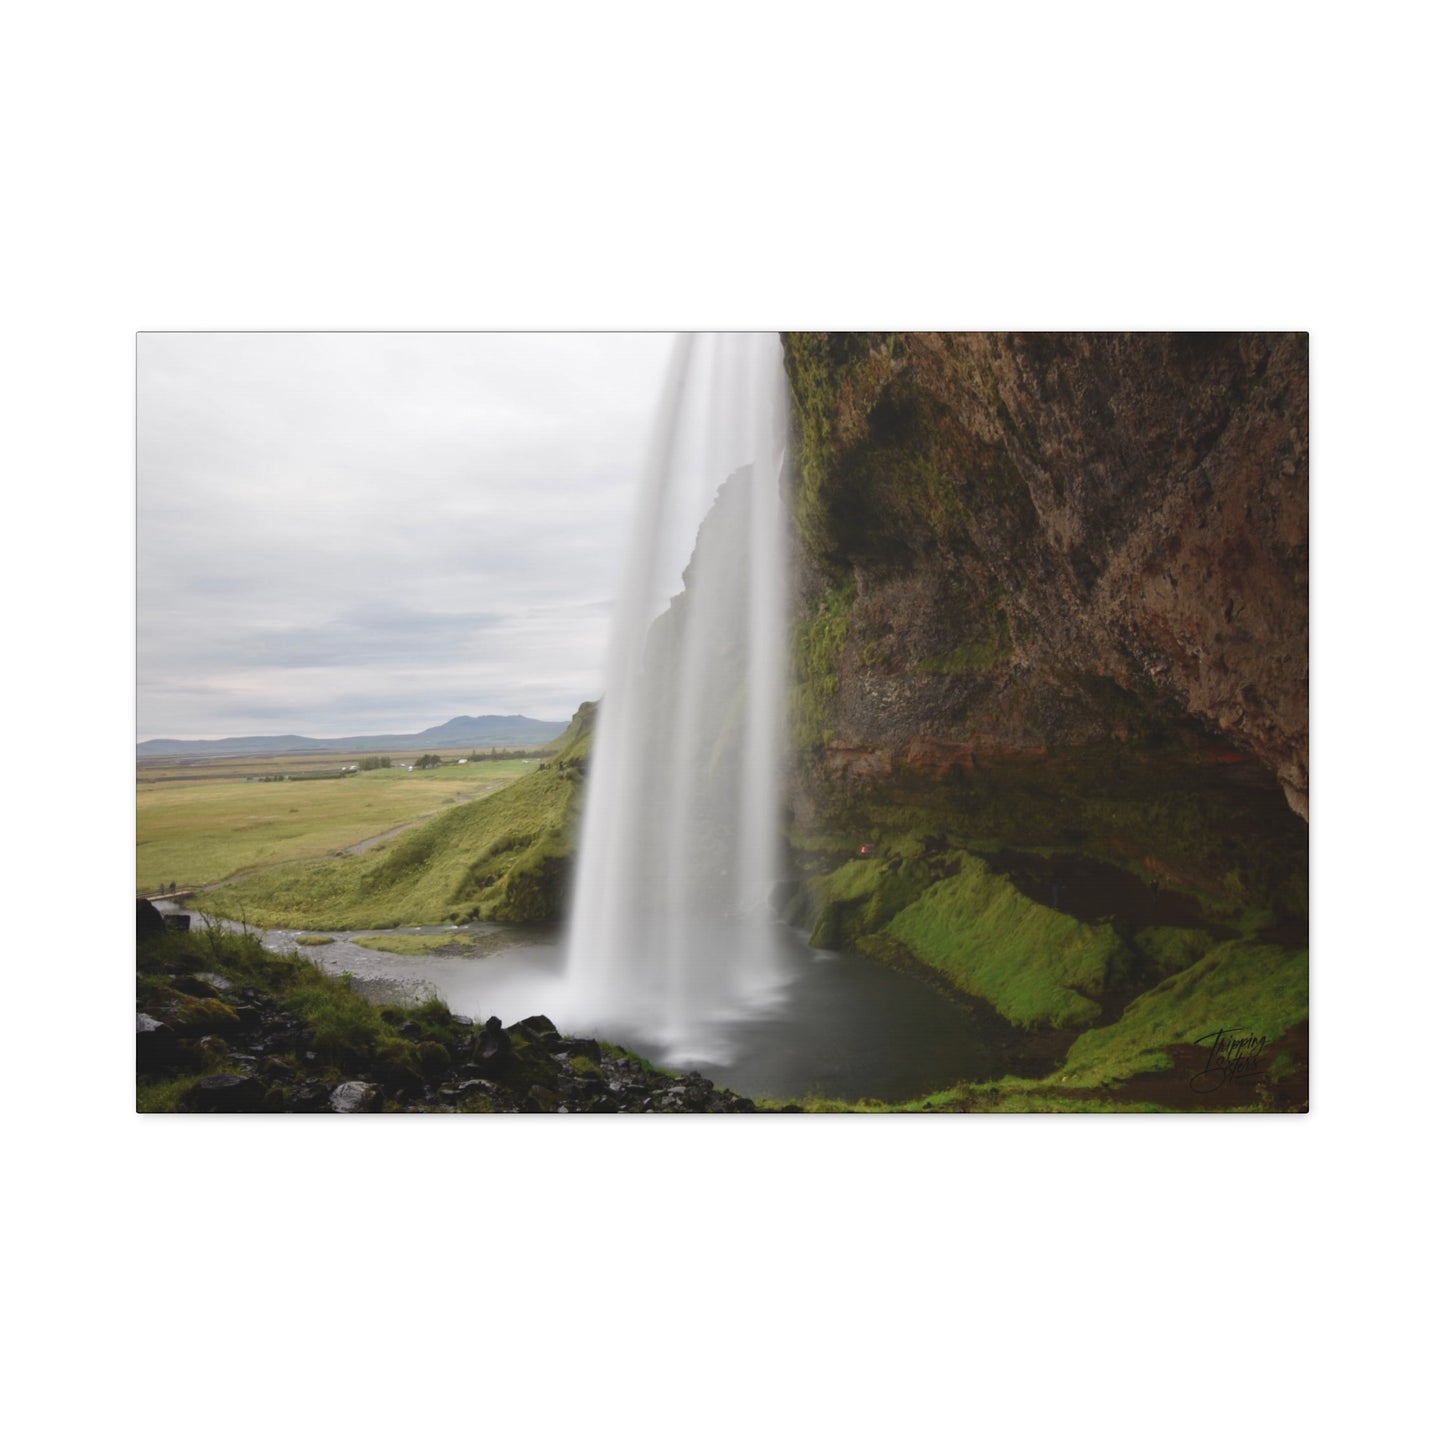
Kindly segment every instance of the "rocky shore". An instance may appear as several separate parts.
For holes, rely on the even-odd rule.
[[[374,1008],[303,961],[266,955],[250,939],[187,940],[169,932],[149,904],[138,907],[137,1075],[142,1108],[215,1113],[753,1113],[758,1106],[694,1073],[675,1076],[595,1039],[564,1037],[549,1019],[539,1014],[505,1027],[496,1016],[481,1023],[450,1013],[440,1001],[410,1009]],[[328,1024],[339,1001],[350,1015],[345,1035]],[[309,994],[316,996],[310,1010],[294,1001]]]

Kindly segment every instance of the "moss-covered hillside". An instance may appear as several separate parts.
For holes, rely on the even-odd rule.
[[[553,758],[495,794],[454,808],[415,829],[359,855],[270,870],[206,895],[209,910],[265,926],[352,929],[485,919],[512,922],[547,922],[560,917],[568,886],[596,705],[586,702],[576,713]]]

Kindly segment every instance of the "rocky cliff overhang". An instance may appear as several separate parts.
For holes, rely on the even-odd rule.
[[[825,777],[1047,758],[1069,748],[1152,739],[1186,744],[1192,764],[1233,771],[1242,782],[1276,779],[1292,809],[1308,816],[1308,348],[1305,334],[793,333],[783,338],[794,397],[800,636],[797,741],[815,792]]]

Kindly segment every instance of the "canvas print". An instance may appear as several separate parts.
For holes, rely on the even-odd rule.
[[[659,1114],[1305,1112],[1308,1108],[1308,336],[1298,333],[154,333],[137,337],[137,1107],[141,1112]]]

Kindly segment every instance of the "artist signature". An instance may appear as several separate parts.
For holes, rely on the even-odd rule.
[[[1196,1040],[1196,1045],[1210,1049],[1205,1066],[1191,1077],[1190,1086],[1196,1092],[1209,1093],[1226,1084],[1243,1084],[1257,1082],[1265,1076],[1259,1059],[1267,1041],[1264,1037],[1231,1028],[1217,1030]]]

